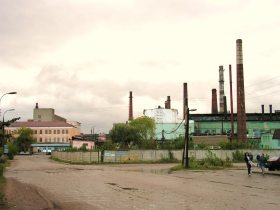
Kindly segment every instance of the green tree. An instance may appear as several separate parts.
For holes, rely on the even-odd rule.
[[[18,135],[19,135],[16,139],[16,143],[18,150],[18,151],[22,151],[26,152],[29,151],[30,148],[32,143],[35,142],[35,141],[32,135],[33,135],[33,130],[29,128],[20,128],[18,131]]]
[[[10,135],[5,134],[5,137],[3,132],[5,127],[9,127],[10,125],[11,124],[20,119],[20,117],[16,118],[12,118],[14,119],[7,121],[3,123],[4,122],[0,121],[0,147],[4,147],[2,146],[6,143],[4,142],[5,138],[7,141],[7,137],[10,137]]]
[[[119,143],[121,148],[129,148],[129,145],[137,144],[137,143],[141,138],[139,134],[139,132],[135,127],[131,126],[128,124],[115,124],[109,133],[113,143]]]
[[[127,124],[115,124],[109,133],[113,143],[119,143],[120,147],[123,148],[128,148],[131,146],[135,146],[139,148],[142,148],[148,145],[149,148],[157,146],[152,141],[153,141],[155,134],[155,122],[152,118],[146,117],[140,117],[133,120]]]
[[[154,119],[146,116],[141,117],[137,118],[133,120],[128,124],[136,128],[140,135],[142,140],[149,140],[154,139],[155,135],[155,127],[156,127]]]

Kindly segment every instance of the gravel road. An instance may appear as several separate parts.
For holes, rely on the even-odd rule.
[[[72,165],[60,163],[48,159],[48,156],[40,155],[34,155],[32,156],[17,156],[5,173],[5,177],[9,180],[15,180],[20,183],[33,188],[46,202],[52,206],[48,209],[97,210],[141,210],[212,210],[237,209],[256,210],[261,209],[278,210],[280,205],[280,190],[279,186],[280,182],[280,177],[268,175],[254,174],[249,178],[244,170],[192,171],[180,171],[167,173],[168,169],[175,164],[135,164],[113,165]],[[33,199],[29,202],[41,202]]]

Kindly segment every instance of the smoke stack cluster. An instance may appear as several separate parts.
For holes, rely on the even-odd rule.
[[[237,38],[236,43],[236,54],[237,74],[237,136],[239,141],[246,141],[247,137],[246,120],[245,101],[244,79],[243,66],[243,59],[242,44],[242,40]]]
[[[212,89],[212,114],[217,114],[218,113],[217,98],[217,90],[216,89]]]
[[[132,97],[133,99],[132,95],[132,91],[130,91],[129,96],[129,115],[128,120],[133,120],[133,104]]]

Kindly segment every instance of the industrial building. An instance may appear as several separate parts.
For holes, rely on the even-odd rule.
[[[145,109],[143,113],[144,115],[145,116],[153,118],[155,120],[156,128],[156,140],[168,140],[175,139],[181,136],[185,136],[185,121],[181,119],[178,118],[178,110],[176,109],[163,108],[159,106],[158,108],[152,109]],[[194,131],[194,122],[192,119],[189,124],[189,133],[193,133]]]

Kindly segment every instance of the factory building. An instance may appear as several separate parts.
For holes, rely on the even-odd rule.
[[[178,118],[178,110],[176,109],[163,108],[159,106],[158,108],[152,109],[145,109],[143,113],[144,115],[145,116],[153,118],[155,120],[156,128],[156,140],[173,140],[181,136],[185,136],[185,121],[181,119]],[[192,119],[189,123],[189,133],[193,133],[194,131],[194,122]]]
[[[270,110],[268,113],[264,113],[264,107],[262,104],[262,112],[258,113],[246,113],[246,128],[247,126],[246,135],[246,139],[253,139],[259,142],[260,147],[267,148],[276,148],[272,145],[278,144],[272,141],[275,131],[280,129],[280,113],[276,110],[273,114],[272,109],[272,105],[269,106]],[[231,127],[230,114],[229,113],[225,114],[191,114],[190,119],[194,120],[194,136],[207,136],[222,135],[226,135],[230,138],[231,131]],[[234,128],[234,138],[238,139],[237,134],[237,114],[233,114]],[[267,143],[267,138],[271,139],[271,143]],[[280,141],[279,145],[280,147]]]

